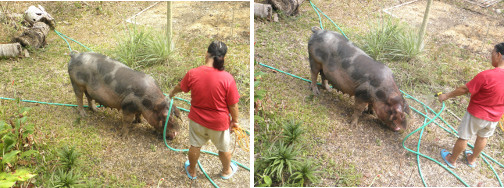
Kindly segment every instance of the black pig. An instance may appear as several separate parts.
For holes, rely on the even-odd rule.
[[[153,78],[141,72],[135,71],[123,64],[106,56],[96,53],[76,53],[72,52],[70,61],[68,65],[68,70],[70,78],[77,100],[79,114],[84,117],[86,114],[83,108],[83,93],[87,97],[89,106],[92,111],[96,111],[95,101],[107,107],[115,108],[122,111],[123,117],[123,126],[122,131],[124,137],[128,132],[128,126],[132,123],[139,123],[142,115],[157,131],[162,133],[169,109],[169,103],[157,84]],[[176,135],[179,128],[178,123],[172,115],[169,120],[167,128],[167,139],[173,139]],[[179,110],[173,105],[171,113],[180,118]]]
[[[406,129],[406,119],[405,112],[409,114],[409,107],[400,92],[394,80],[392,72],[387,66],[374,60],[363,51],[354,45],[342,35],[335,32],[323,30],[317,27],[312,27],[312,35],[308,44],[308,49],[311,72],[311,88],[314,94],[318,96],[319,92],[316,84],[319,72],[322,79],[322,87],[330,91],[329,83],[336,89],[351,96],[355,96],[354,112],[352,118],[351,125],[356,126],[360,114],[364,111],[367,105],[370,113],[375,112],[378,118],[384,122],[388,127],[395,131]]]

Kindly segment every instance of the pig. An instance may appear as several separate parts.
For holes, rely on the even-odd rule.
[[[149,124],[162,134],[169,109],[170,102],[163,94],[160,88],[152,77],[141,72],[135,71],[118,61],[98,53],[82,53],[72,52],[68,67],[68,71],[71,82],[77,100],[79,116],[86,116],[83,106],[83,94],[87,96],[89,108],[93,111],[97,111],[94,100],[104,106],[117,109],[122,111],[122,130],[123,138],[128,132],[128,128],[131,123],[141,123],[140,117],[143,116]],[[170,140],[175,138],[180,126],[173,116],[180,118],[180,112],[174,104],[167,127],[167,133],[166,138]]]
[[[322,30],[317,27],[312,27],[312,35],[308,43],[308,49],[311,72],[311,81],[310,88],[315,95],[320,94],[316,83],[319,74],[321,75],[322,83],[322,87],[330,92],[329,82],[336,89],[344,93],[354,97],[355,101],[351,123],[352,127],[357,125],[358,119],[367,106],[370,114],[374,111],[377,117],[384,122],[384,124],[394,131],[405,130],[407,122],[405,113],[410,114],[409,107],[399,90],[396,84],[391,70],[384,64],[373,59],[360,49],[353,44],[341,34],[332,31]]]

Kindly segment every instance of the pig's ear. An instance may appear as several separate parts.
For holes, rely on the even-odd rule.
[[[162,116],[166,118],[168,115],[168,109],[163,109],[162,112]]]
[[[410,113],[410,109],[408,104],[405,103],[405,105],[404,109],[405,107],[404,112],[405,112],[409,115],[412,115]]]
[[[174,114],[175,114],[176,117],[180,119],[180,111],[174,104],[172,108]]]

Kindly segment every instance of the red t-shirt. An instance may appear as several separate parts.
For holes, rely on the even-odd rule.
[[[218,131],[223,131],[229,129],[230,119],[228,106],[235,104],[239,101],[239,95],[234,78],[227,71],[220,71],[212,67],[202,66],[189,70],[183,79],[180,84],[182,91],[187,92],[191,91],[191,106],[188,118],[199,124],[210,129]]]
[[[471,94],[471,98],[467,110],[470,114],[478,118],[489,121],[495,122],[499,121],[504,112],[504,69],[498,68],[493,69],[484,71],[478,74],[469,82],[466,85],[469,90]]]

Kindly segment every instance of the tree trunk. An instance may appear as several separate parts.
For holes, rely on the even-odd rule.
[[[50,26],[43,22],[35,22],[32,27],[24,31],[22,35],[14,38],[14,42],[18,42],[24,47],[40,48],[46,45],[46,37],[50,29]]]

